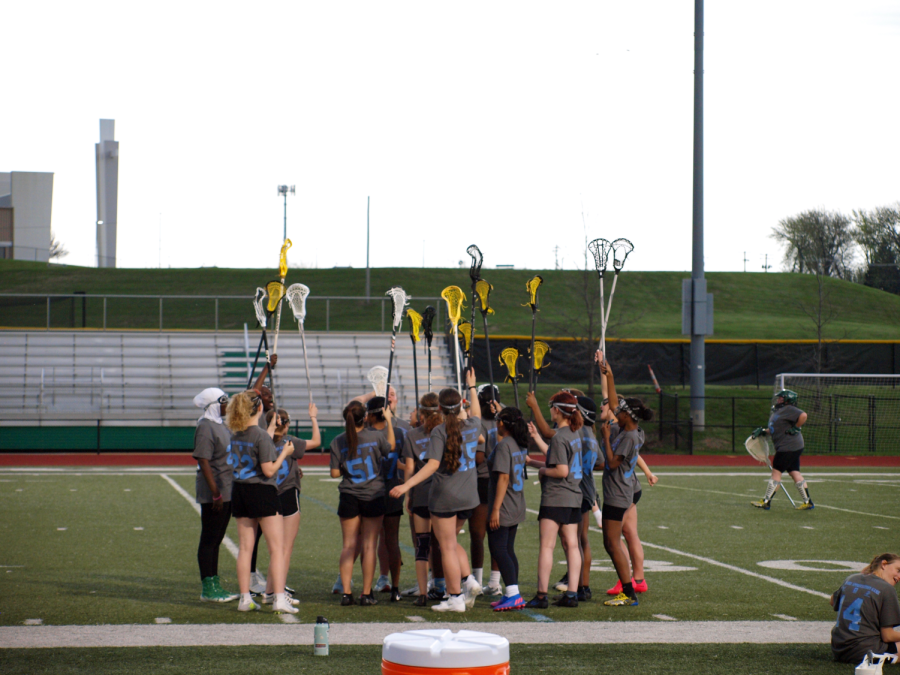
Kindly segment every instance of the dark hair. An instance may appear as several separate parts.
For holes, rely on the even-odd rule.
[[[555,407],[559,413],[563,415],[569,422],[569,426],[573,432],[577,432],[584,424],[583,418],[577,407],[577,400],[574,395],[566,391],[561,391],[551,397],[550,402],[551,407]]]
[[[456,390],[447,388],[442,390],[439,395],[439,404],[444,415],[444,424],[447,438],[442,460],[443,467],[452,474],[459,469],[461,453],[461,432],[459,418],[461,396]]]
[[[386,399],[382,396],[375,396],[366,403],[367,416],[376,422],[380,422],[385,421],[383,411],[386,406]]]
[[[345,431],[347,438],[349,452],[348,456],[353,459],[357,458],[358,454],[358,444],[357,427],[362,427],[365,420],[366,410],[361,402],[353,400],[344,408],[342,414],[345,421]]]
[[[419,417],[420,423],[426,434],[430,434],[435,427],[442,423],[443,419],[439,407],[439,402],[438,395],[432,392],[428,392],[420,398]],[[432,410],[425,410],[427,408]]]
[[[524,448],[528,447],[529,436],[527,425],[521,412],[518,408],[512,407],[506,407],[497,413],[497,419],[498,423],[502,423],[504,427],[510,434],[518,446]]]
[[[874,557],[870,563],[862,570],[862,573],[869,574],[874,574],[881,567],[881,563],[891,564],[899,560],[900,560],[900,555],[889,553],[884,553]]]
[[[579,412],[581,413],[586,426],[593,427],[596,420],[596,404],[594,400],[586,396],[577,396],[577,404]]]
[[[490,404],[492,400],[498,403],[500,402],[499,391],[494,385],[493,399],[491,395],[491,385],[489,384],[483,387],[477,394],[478,399],[481,409],[481,419],[492,420],[496,418]]]
[[[638,419],[645,421],[649,421],[653,419],[654,414],[652,410],[646,407],[641,399],[635,398],[625,398],[624,402],[631,410]]]
[[[285,418],[289,418],[289,413],[284,409],[280,408],[276,411],[279,417],[282,421],[282,423]],[[268,426],[276,412],[274,409],[271,409],[265,413],[265,419]]]

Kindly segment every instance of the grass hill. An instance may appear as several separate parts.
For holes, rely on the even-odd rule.
[[[275,277],[275,270],[202,268],[198,269],[100,269],[0,260],[0,293],[69,294],[79,290],[90,294],[216,296],[246,296]],[[709,273],[708,290],[715,295],[715,339],[816,339],[816,327],[812,318],[819,298],[814,276],[783,273]],[[537,273],[543,275],[537,329],[539,335],[560,337],[582,334],[586,295],[591,300],[599,294],[596,273],[554,270],[483,269],[482,275],[495,286],[490,301],[496,313],[488,318],[493,335],[531,334],[531,313],[527,306],[526,281]],[[608,335],[612,337],[658,339],[681,338],[681,282],[688,272],[626,272],[619,278]],[[826,339],[900,340],[900,297],[860,285],[829,278],[824,284],[824,313],[834,315],[823,331]],[[411,306],[421,313],[426,303],[415,298],[438,296],[447,285],[458,285],[470,296],[468,269],[376,268],[371,270],[372,296],[377,297],[394,285],[401,285],[413,298]],[[365,291],[365,269],[290,269],[286,283],[303,282],[311,288],[306,328],[319,331],[325,328],[325,303],[315,296],[362,296]],[[360,301],[331,301],[328,318],[331,330],[381,330],[380,303]],[[158,300],[112,299],[107,300],[107,327],[158,327]],[[214,308],[212,300],[165,300],[165,328],[213,328]],[[0,326],[46,326],[46,300],[0,297]],[[238,328],[255,320],[249,299],[220,300],[219,328]],[[53,326],[64,327],[71,317],[80,325],[81,303],[53,301]],[[102,301],[88,299],[85,310],[87,327],[102,325]],[[607,298],[612,279],[609,273],[606,285]],[[390,322],[390,306],[386,305],[387,326]],[[482,320],[475,320],[479,334]]]

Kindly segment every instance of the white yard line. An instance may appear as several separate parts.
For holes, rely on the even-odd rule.
[[[488,632],[506,637],[511,643],[546,644],[616,644],[640,643],[697,644],[829,644],[833,622],[791,621],[789,630],[784,623],[775,621],[696,622],[692,621],[671,621],[662,632],[658,621],[563,622],[534,624],[530,622],[452,623],[426,623],[428,629],[471,630]],[[313,642],[313,624],[271,624],[143,625],[57,626],[0,627],[0,648],[165,647],[263,645],[297,645],[309,648]],[[411,630],[410,622],[397,623],[331,623],[329,634],[331,645],[379,645],[388,634]]]
[[[196,503],[195,498],[192,496],[166,474],[162,473],[158,475],[168,482],[175,490],[187,500],[199,515],[201,511],[200,505]],[[236,560],[238,556],[238,548],[233,541],[226,535],[223,540],[225,546]]]

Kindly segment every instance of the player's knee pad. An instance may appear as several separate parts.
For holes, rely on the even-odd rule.
[[[431,533],[416,533],[416,540],[415,561],[428,561],[431,545]]]

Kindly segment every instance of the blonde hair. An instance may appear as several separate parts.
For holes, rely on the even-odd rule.
[[[887,564],[891,564],[899,560],[900,560],[900,555],[889,553],[884,553],[874,557],[870,563],[862,570],[862,573],[867,574],[875,574],[881,567],[882,562]]]
[[[251,419],[256,413],[258,408],[262,405],[261,398],[258,392],[254,390],[247,390],[232,397],[229,401],[226,410],[226,415],[225,424],[232,432],[237,433],[245,430],[251,426]]]

